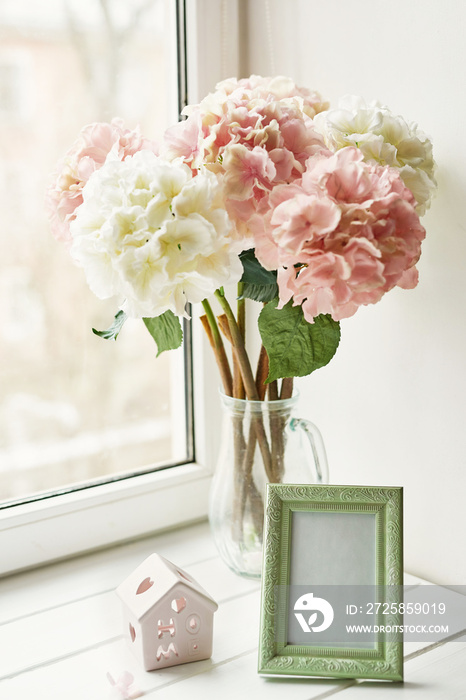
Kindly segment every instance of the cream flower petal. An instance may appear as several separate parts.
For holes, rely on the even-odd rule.
[[[186,304],[201,301],[229,280],[236,281],[241,277],[242,267],[229,235],[229,223],[223,204],[221,185],[215,175],[204,171],[194,177],[190,169],[180,159],[170,162],[147,151],[141,151],[123,161],[109,161],[92,175],[82,191],[83,201],[71,226],[73,256],[84,268],[89,287],[101,298],[117,295],[126,299],[123,308],[128,315],[136,317],[157,316],[169,309],[179,316],[186,315]]]

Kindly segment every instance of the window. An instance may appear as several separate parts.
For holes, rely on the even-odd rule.
[[[36,7],[34,3],[3,3],[0,13],[0,106],[2,166],[0,196],[4,220],[0,228],[2,307],[0,380],[2,384],[0,463],[0,498],[6,507],[0,510],[0,543],[4,573],[204,516],[215,444],[217,415],[207,416],[206,407],[216,402],[216,370],[196,326],[193,330],[195,439],[186,432],[186,354],[180,351],[155,359],[155,345],[141,323],[129,324],[115,345],[92,336],[90,326],[105,328],[116,310],[95,299],[62,246],[52,239],[43,213],[43,195],[49,172],[85,123],[122,116],[130,127],[139,121],[144,134],[153,138],[175,119],[178,90],[176,55],[183,57],[185,46],[175,41],[177,27],[188,32],[188,89],[190,102],[200,98],[223,77],[236,73],[235,52],[225,50],[225,27],[229,27],[228,42],[234,41],[228,16],[237,17],[236,3],[217,3],[213,0],[148,1],[48,0]],[[175,463],[184,463],[175,469],[152,469]],[[53,326],[55,337],[43,330]]]
[[[116,311],[114,302],[102,303],[89,291],[82,271],[75,266],[65,247],[53,240],[45,213],[44,190],[57,161],[75,140],[82,125],[91,121],[109,121],[118,114],[130,128],[140,121],[143,133],[154,139],[176,116],[176,104],[171,105],[169,83],[176,70],[170,65],[176,30],[161,0],[139,2],[92,0],[55,3],[48,0],[39,7],[33,2],[2,6],[0,17],[4,36],[0,53],[0,113],[5,117],[0,139],[2,151],[2,196],[0,236],[3,321],[0,331],[3,354],[1,385],[0,501],[5,504],[144,469],[191,459],[188,436],[177,428],[175,440],[173,414],[185,403],[183,357],[167,354],[154,363],[155,347],[141,322],[130,322],[116,344],[101,342],[91,332],[91,327],[106,328]]]

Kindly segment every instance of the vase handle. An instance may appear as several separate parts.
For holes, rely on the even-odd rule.
[[[322,436],[318,428],[311,422],[305,419],[296,418],[292,418],[290,422],[291,431],[302,430],[307,437],[313,456],[315,468],[315,484],[321,484],[328,483],[328,465],[325,447]]]

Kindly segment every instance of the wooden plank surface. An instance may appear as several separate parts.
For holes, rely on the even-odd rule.
[[[208,525],[203,523],[194,525],[187,529],[179,529],[124,545],[68,560],[5,578],[0,578],[0,624],[10,620],[102,592],[112,590],[140,563],[154,551],[184,567],[188,567],[194,562],[217,556]]]
[[[413,657],[405,662],[405,678],[404,683],[384,684],[366,681],[357,683],[346,690],[342,700],[359,700],[363,697],[369,697],[374,700],[464,700],[466,696],[466,636],[457,640],[446,643]]]
[[[52,700],[106,700],[111,692],[107,671],[116,679],[126,670],[134,675],[135,685],[145,696],[170,700],[237,699],[244,695],[255,700],[272,700],[285,697],[289,700],[323,700],[328,697],[346,700],[363,697],[382,700],[390,693],[408,699],[437,700],[454,700],[466,697],[466,645],[464,641],[429,646],[428,642],[414,642],[406,645],[405,684],[387,684],[326,679],[265,679],[257,675],[257,651],[259,627],[260,583],[236,577],[220,560],[214,548],[207,524],[199,524],[183,530],[177,530],[118,547],[0,580],[0,698],[7,700],[37,700],[43,697]],[[186,570],[220,603],[214,619],[214,644],[212,659],[147,673],[140,667],[123,638],[120,604],[114,589],[151,552],[158,552]],[[416,587],[427,583],[408,575],[404,581],[415,595]]]

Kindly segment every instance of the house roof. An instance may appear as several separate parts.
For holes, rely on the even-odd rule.
[[[181,585],[193,591],[202,597],[207,607],[214,611],[218,608],[218,603],[186,572],[155,552],[142,562],[117,589],[117,594],[121,598],[138,620],[142,619],[152,608],[176,586]]]

